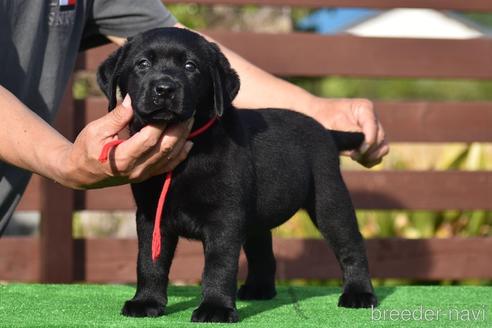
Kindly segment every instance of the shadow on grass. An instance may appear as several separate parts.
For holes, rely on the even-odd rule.
[[[317,297],[323,297],[341,294],[341,288],[333,287],[304,287],[282,286],[278,288],[278,294],[274,299],[263,301],[259,300],[255,301],[241,301],[246,305],[239,308],[238,311],[241,321],[281,307],[288,305],[292,306],[294,312],[300,319],[309,319],[299,303],[305,300]],[[175,303],[168,303],[166,310],[166,314],[168,315],[177,313],[198,307],[200,302],[201,296],[199,287],[193,288],[187,288],[177,287],[170,289],[170,295],[191,298]],[[390,295],[394,292],[395,288],[391,287],[383,287],[375,289],[378,297],[380,304]],[[335,301],[335,307],[338,300],[338,297],[326,301]]]
[[[283,287],[277,288],[277,295],[274,299],[262,301],[263,300],[253,301],[248,301],[245,307],[238,309],[239,315],[242,320],[258,315],[265,312],[270,311],[283,306],[288,305],[292,306],[296,315],[304,319],[308,318],[301,308],[299,303],[309,298],[327,296],[334,294],[337,292],[334,288],[329,288],[325,289],[317,287],[308,287],[298,288],[290,286]]]
[[[168,303],[168,304],[165,311],[166,315],[168,315],[180,312],[185,311],[191,308],[197,308],[200,302],[200,296],[198,295],[194,297],[194,298],[176,303],[172,304]]]
[[[341,295],[341,288],[331,287],[299,287],[287,286],[278,288],[279,293],[276,298],[266,301],[249,301],[247,306],[239,309],[238,310],[241,320],[243,320],[280,307],[286,305],[291,305],[296,315],[302,319],[308,319],[308,316],[304,312],[300,305],[301,302],[314,297],[324,297],[334,295]],[[376,294],[379,300],[381,304],[385,298],[394,292],[394,288],[390,287],[385,288],[380,288],[376,289]],[[338,296],[335,301],[338,302]]]

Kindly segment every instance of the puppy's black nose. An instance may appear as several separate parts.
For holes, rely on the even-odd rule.
[[[158,96],[165,96],[170,95],[174,93],[177,87],[176,83],[172,81],[161,81],[163,82],[158,82],[154,88],[154,93]]]

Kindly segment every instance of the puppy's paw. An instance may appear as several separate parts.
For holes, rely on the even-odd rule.
[[[242,300],[268,300],[273,298],[276,296],[276,292],[275,285],[267,284],[269,285],[259,284],[243,284],[238,291],[238,298]]]
[[[152,300],[129,300],[125,302],[125,303],[122,309],[121,314],[132,317],[156,317],[164,315],[165,305],[156,301]]]
[[[230,323],[234,323],[239,321],[239,317],[236,309],[232,308],[227,308],[215,305],[210,304],[202,303],[198,308],[194,310],[191,319],[192,322],[215,322]]]
[[[358,293],[354,292],[345,292],[340,296],[338,304],[339,307],[354,308],[364,308],[377,307],[378,303],[377,297],[373,293],[367,292],[362,292]]]

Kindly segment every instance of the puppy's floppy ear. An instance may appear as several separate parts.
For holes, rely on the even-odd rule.
[[[218,116],[222,115],[225,107],[230,106],[239,91],[240,85],[239,77],[235,70],[231,67],[229,62],[219,48],[216,43],[210,43],[212,55],[211,74],[213,83],[214,97],[214,105],[215,111]]]
[[[124,45],[114,52],[99,66],[97,74],[97,81],[101,89],[106,96],[109,100],[108,111],[111,111],[116,106],[117,100],[117,91],[118,81],[121,73],[121,69],[126,57],[128,50],[128,46]]]

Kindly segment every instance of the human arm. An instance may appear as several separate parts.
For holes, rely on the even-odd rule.
[[[132,117],[131,103],[128,98],[125,104],[121,104],[100,119],[92,122],[82,130],[73,144],[55,130],[17,99],[12,93],[0,86],[0,159],[16,166],[44,176],[68,187],[79,189],[101,187],[141,181],[153,175],[160,174],[172,169],[184,159],[191,148],[192,144],[185,141],[191,127],[190,121],[170,128],[163,134],[164,126],[148,126],[116,148],[108,163],[100,163],[98,159],[100,151],[105,143],[114,139],[120,131],[124,129]]]

